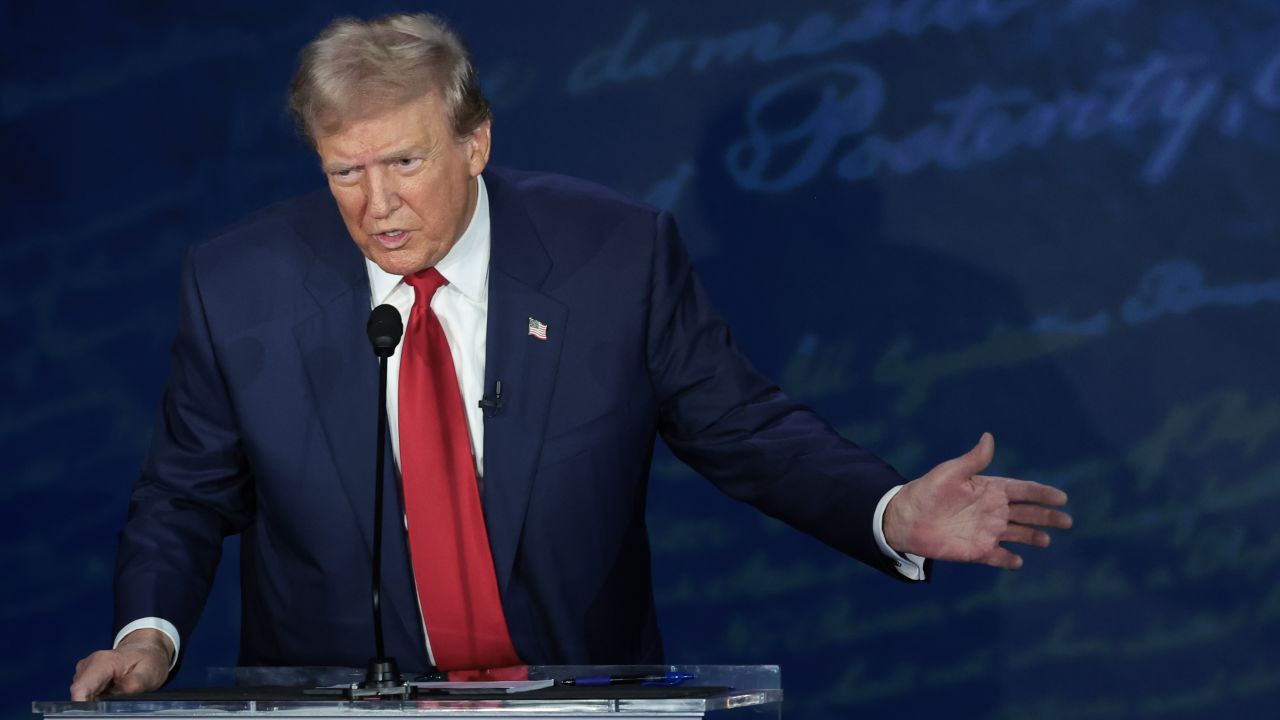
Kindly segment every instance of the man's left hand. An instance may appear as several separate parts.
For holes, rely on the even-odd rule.
[[[1049,546],[1050,538],[1043,528],[1067,529],[1073,522],[1068,514],[1051,508],[1067,503],[1067,495],[1062,490],[1034,482],[978,474],[989,465],[994,453],[994,439],[990,433],[984,433],[978,444],[966,454],[938,465],[925,475],[905,485],[890,502],[884,514],[883,528],[886,541],[894,550],[937,560],[982,563],[1015,571],[1022,566],[1023,559],[1000,544],[1006,542],[1042,547]]]

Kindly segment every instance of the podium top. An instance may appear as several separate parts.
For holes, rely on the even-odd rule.
[[[303,688],[349,685],[363,679],[364,669],[255,667],[212,669],[209,688],[168,690],[144,695],[106,697],[90,702],[53,701],[32,703],[32,711],[45,717],[69,720],[206,717],[231,713],[251,717],[262,715],[314,718],[376,716],[381,718],[402,716],[469,717],[569,716],[578,718],[627,716],[635,718],[700,717],[709,712],[748,708],[778,716],[782,697],[779,666],[672,665],[664,666],[530,666],[530,680],[561,680],[603,675],[651,675],[672,672],[687,673],[694,678],[672,687],[617,685],[602,687],[577,687],[560,684],[527,692],[421,696],[411,699],[351,700],[329,696],[302,695]]]

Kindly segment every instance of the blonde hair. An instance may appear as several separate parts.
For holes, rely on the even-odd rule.
[[[440,18],[426,13],[389,15],[369,21],[352,18],[338,18],[300,52],[300,63],[291,85],[288,104],[302,134],[314,148],[317,134],[332,134],[351,121],[367,117],[435,92],[443,101],[456,138],[466,138],[491,116],[490,106],[480,91],[479,81],[464,43]]]

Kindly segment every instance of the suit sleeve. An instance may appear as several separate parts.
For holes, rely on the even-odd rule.
[[[159,617],[170,621],[184,638],[188,637],[204,606],[220,558],[223,538],[244,528],[253,512],[249,469],[241,450],[235,415],[218,363],[206,316],[196,263],[199,248],[188,252],[182,275],[178,333],[172,346],[170,374],[160,406],[150,451],[132,491],[127,522],[120,535],[115,578],[115,628],[142,617]]]
[[[656,219],[647,338],[649,373],[659,400],[659,432],[675,454],[727,493],[859,560],[902,580],[892,561],[879,550],[871,527],[876,505],[886,492],[905,481],[889,464],[839,435],[826,421],[761,376],[739,352],[724,321],[713,308],[692,267],[671,217],[663,212]]]

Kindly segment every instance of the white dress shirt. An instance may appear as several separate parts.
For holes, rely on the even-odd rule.
[[[449,283],[437,289],[429,305],[438,317],[449,345],[465,409],[478,480],[483,477],[483,412],[479,405],[484,389],[490,246],[490,217],[487,193],[483,178],[478,178],[479,187],[476,207],[471,220],[457,243],[435,267]],[[371,307],[389,303],[398,309],[405,328],[415,299],[415,289],[403,282],[401,276],[387,273],[367,258],[365,262],[371,290]],[[388,360],[387,405],[389,434],[397,467],[399,462],[398,384],[402,342]]]
[[[478,483],[483,483],[483,412],[478,404],[485,392],[484,382],[491,233],[489,203],[484,178],[478,178],[478,194],[476,208],[466,230],[448,254],[435,267],[449,283],[437,290],[430,303],[441,324],[450,348],[466,413]],[[371,291],[371,308],[386,303],[397,308],[406,327],[416,292],[398,276],[385,272],[367,258],[365,262]],[[873,519],[873,534],[882,553],[893,560],[899,572],[911,580],[924,580],[924,558],[913,554],[901,555],[888,546],[883,533],[883,516],[889,502],[903,486],[897,486],[885,494],[877,505]],[[387,403],[389,435],[396,464],[400,462],[398,415],[398,387],[400,355],[398,346],[388,361]],[[115,646],[131,632],[144,627],[163,631],[175,643],[174,664],[178,656],[180,637],[173,624],[161,618],[147,617],[128,623],[115,637]],[[434,662],[428,637],[427,645],[428,657]]]
[[[465,411],[478,484],[483,482],[483,412],[479,404],[484,392],[489,266],[491,241],[488,197],[483,178],[478,178],[477,203],[472,217],[462,236],[435,268],[449,282],[436,290],[429,304],[440,322],[449,346]],[[387,273],[367,258],[365,262],[371,290],[371,308],[383,303],[393,305],[399,311],[404,328],[408,326],[410,313],[416,298],[416,290],[403,281],[402,276]],[[398,385],[402,342],[387,361],[387,397],[388,429],[396,466],[400,465],[398,402]],[[419,619],[422,625],[429,660],[434,666],[435,661],[423,613],[419,604]]]

